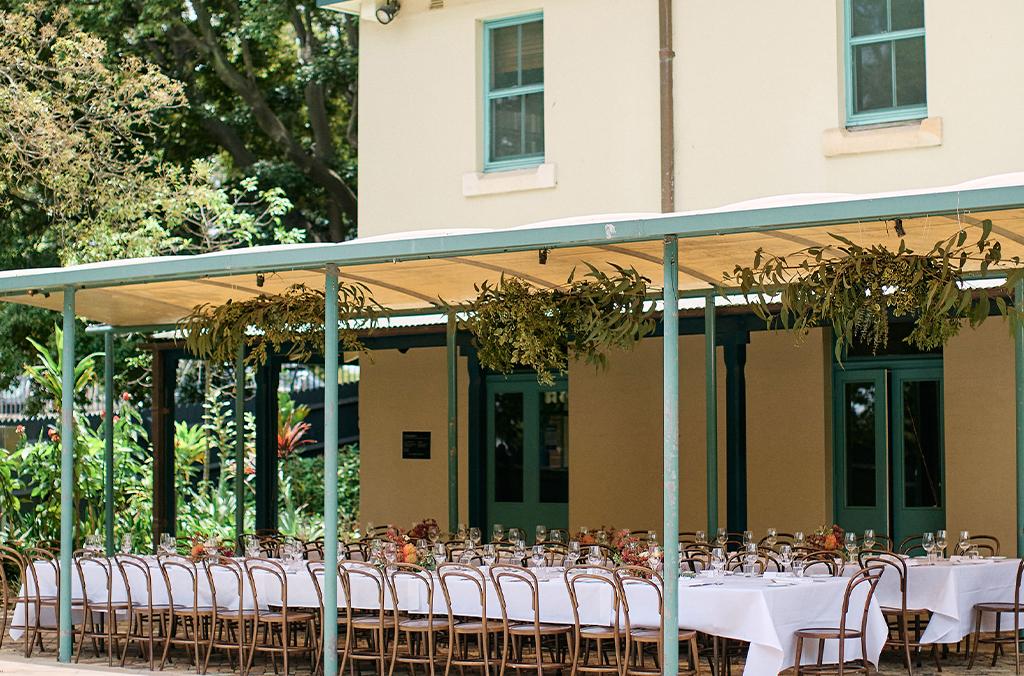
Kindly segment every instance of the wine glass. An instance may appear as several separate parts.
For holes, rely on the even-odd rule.
[[[484,564],[489,567],[494,565],[497,558],[497,552],[495,544],[484,544],[482,558]]]
[[[929,562],[933,559],[936,546],[934,533],[930,532],[926,532],[922,534],[922,547],[925,551]]]
[[[459,523],[457,528],[456,539],[460,540],[464,540],[467,536],[467,531],[466,527],[464,523]]]
[[[440,531],[439,527],[435,524],[430,524],[427,529],[427,536],[431,543],[435,543],[439,540]]]
[[[161,534],[159,548],[160,552],[165,555],[170,555],[174,553],[175,549],[175,539],[167,532]]]
[[[482,542],[482,534],[480,528],[476,527],[469,528],[469,538],[475,548],[477,546]]]
[[[245,556],[248,558],[260,558],[261,552],[258,538],[254,536],[248,536],[245,540]]]
[[[695,531],[695,542],[699,544],[705,544],[707,541],[707,537],[705,531],[701,530]]]
[[[433,546],[433,555],[436,562],[441,563],[447,561],[447,548],[444,543],[440,542],[435,542]]]
[[[394,542],[387,542],[384,547],[384,554],[388,567],[393,567],[397,560],[397,544]]]
[[[549,536],[550,542],[558,544],[564,543],[563,532],[557,529],[549,532]]]
[[[726,563],[725,550],[721,547],[717,547],[712,550],[711,557],[711,566],[714,576],[718,577],[723,574]]]
[[[546,541],[548,534],[548,530],[546,526],[542,525],[537,525],[535,529],[535,543],[542,543]]]
[[[749,530],[744,530],[742,538],[742,542],[745,547],[753,542],[753,531]]]
[[[656,545],[658,544],[657,532],[653,530],[648,530],[646,538],[649,545],[653,544]]]
[[[958,550],[962,555],[966,555],[970,547],[970,538],[969,531],[965,530],[960,532]]]
[[[945,558],[945,551],[947,543],[947,534],[946,530],[942,529],[935,532],[935,537],[936,551],[939,559]]]
[[[543,545],[537,544],[532,547],[532,555],[531,559],[534,568],[538,568],[543,567],[546,557],[546,553]]]
[[[505,529],[504,525],[499,523],[495,523],[492,527],[492,542],[500,542],[504,539],[505,535]]]
[[[648,546],[648,561],[652,570],[659,572],[662,570],[664,555],[662,547],[656,544],[652,544]]]
[[[127,533],[125,533],[122,538],[120,550],[121,554],[126,555],[130,554],[133,547],[131,535]]]
[[[598,566],[602,565],[604,558],[600,546],[594,545],[588,549],[587,563],[592,566]]]
[[[873,529],[865,529],[863,537],[863,546],[865,550],[870,550],[874,548],[876,540],[875,539],[875,534]]]
[[[766,535],[766,543],[769,549],[774,549],[777,542],[777,528],[768,528]]]
[[[214,536],[210,536],[205,540],[203,548],[206,559],[212,559],[218,554],[219,544],[217,538]]]
[[[514,527],[508,530],[508,540],[513,543],[525,538],[525,536],[521,529]]]
[[[728,537],[727,532],[725,528],[718,528],[716,534],[716,541],[719,547],[724,548],[727,542]]]
[[[514,546],[514,559],[518,562],[517,565],[520,565],[522,561],[526,558],[526,547],[525,540],[521,539],[515,541]]]
[[[597,531],[596,536],[596,541],[600,544],[608,544],[608,532],[603,528]]]
[[[793,555],[792,546],[788,544],[782,544],[779,551],[779,557],[780,563],[784,572],[790,568],[793,562]]]
[[[754,575],[755,568],[758,557],[757,543],[752,542],[748,542],[745,546],[744,563],[743,567],[745,576],[750,577]]]
[[[849,561],[854,561],[855,552],[857,549],[857,536],[853,531],[845,533],[845,547]]]
[[[568,563],[566,565],[574,565],[579,562],[581,555],[581,546],[579,540],[573,540],[569,541],[568,552],[566,558]]]
[[[794,546],[804,546],[806,541],[805,538],[805,534],[801,531],[796,531],[794,534]]]

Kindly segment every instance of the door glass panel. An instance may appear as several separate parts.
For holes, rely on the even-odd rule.
[[[524,396],[522,392],[495,393],[494,402],[494,501],[499,502],[523,502],[523,469],[524,451],[523,438],[524,416]]]
[[[551,503],[568,503],[568,392],[564,391],[546,391],[541,393],[540,413],[539,478],[539,501]]]
[[[872,507],[877,504],[876,487],[876,438],[875,434],[876,398],[876,387],[872,381],[846,383],[844,395],[845,419],[845,470],[847,507]]]
[[[904,500],[905,507],[942,507],[941,432],[940,382],[933,380],[904,381],[902,388],[903,409],[902,413]]]

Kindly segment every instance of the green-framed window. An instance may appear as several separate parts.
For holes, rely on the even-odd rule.
[[[541,13],[531,14],[484,22],[483,30],[484,151],[484,171],[492,171],[535,165],[544,162],[544,82],[543,17]]]
[[[922,118],[927,116],[924,10],[924,0],[845,0],[846,78],[847,125],[861,125]]]

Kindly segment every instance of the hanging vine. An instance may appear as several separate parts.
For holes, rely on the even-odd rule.
[[[966,229],[936,243],[926,254],[908,249],[902,237],[897,251],[880,244],[865,247],[839,235],[829,234],[839,245],[831,247],[812,246],[785,256],[768,254],[759,248],[750,267],[737,265],[733,272],[723,275],[726,282],[739,287],[744,294],[753,294],[752,308],[770,327],[778,325],[805,335],[811,327],[829,323],[836,337],[836,356],[839,361],[855,340],[869,345],[874,352],[888,342],[890,316],[914,318],[914,327],[904,341],[922,350],[937,348],[957,334],[965,320],[975,327],[987,318],[991,309],[989,294],[964,287],[966,274],[974,268],[984,272],[996,268],[1006,268],[1005,292],[1024,276],[1019,257],[1003,258],[1001,244],[990,239],[992,222],[985,220],[978,240],[969,243]],[[999,312],[1016,320],[1016,311],[999,295],[994,300]]]
[[[588,270],[581,279],[575,279],[575,269],[563,287],[552,289],[539,288],[518,278],[502,276],[497,285],[486,281],[474,287],[478,296],[466,307],[467,317],[460,323],[473,335],[481,364],[488,369],[507,374],[518,368],[534,369],[541,384],[553,384],[555,374],[567,373],[570,357],[601,367],[606,367],[608,351],[614,348],[631,349],[636,342],[654,330],[654,303],[648,303],[649,280],[632,268],[624,268],[611,264],[615,271],[611,276],[587,263]]]
[[[246,346],[246,363],[259,365],[265,363],[270,351],[287,353],[289,359],[302,362],[315,353],[322,353],[324,346],[324,328],[325,292],[297,283],[280,294],[264,294],[251,299],[219,305],[202,304],[195,307],[190,314],[179,322],[179,328],[186,332],[185,345],[197,357],[224,362],[233,361],[241,344]],[[376,303],[365,284],[340,282],[337,301],[339,310],[339,349],[346,351],[361,351],[365,349],[359,333],[376,325],[383,307]]]

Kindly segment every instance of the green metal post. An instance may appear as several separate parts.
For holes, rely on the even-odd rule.
[[[245,531],[245,471],[245,416],[245,346],[243,341],[239,346],[236,354],[235,367],[235,427],[236,431],[235,448],[236,458],[235,497],[236,502],[235,515],[236,547],[242,552],[241,536]]]
[[[337,636],[338,578],[336,573],[338,561],[338,389],[339,347],[338,306],[338,267],[330,263],[326,269],[325,287],[324,354],[325,385],[324,432],[324,558],[325,572],[323,590],[324,603],[323,622],[323,655],[325,676],[337,676],[338,670]]]
[[[105,471],[104,499],[105,503],[105,540],[107,556],[112,556],[115,551],[114,512],[114,464],[113,455],[114,441],[113,437],[114,423],[114,337],[112,332],[104,333],[104,435],[105,447],[104,451]]]
[[[717,382],[716,321],[715,293],[711,291],[706,297],[705,316],[705,379],[706,413],[706,467],[707,533],[709,537],[718,528],[718,435]]]
[[[63,321],[61,423],[60,431],[61,447],[61,461],[60,560],[59,611],[59,662],[70,663],[72,651],[71,579],[74,523],[75,516],[74,499],[74,409],[75,351],[74,346],[75,322],[75,291],[73,287],[65,287],[63,297]]]
[[[1015,353],[1015,402],[1016,448],[1017,504],[1017,555],[1021,557],[1024,552],[1024,320],[1020,313],[1024,312],[1024,280],[1015,283],[1015,303],[1018,314],[1013,329]]]
[[[449,531],[455,533],[459,521],[458,490],[458,429],[457,406],[457,360],[456,337],[457,325],[455,312],[451,311],[448,316],[447,327],[448,425],[448,471]]]
[[[678,507],[679,493],[678,472],[679,428],[679,331],[678,308],[678,238],[673,235],[665,238],[663,261],[664,284],[663,341],[663,417],[664,421],[663,464],[664,493],[663,498],[664,566],[664,611],[662,672],[667,675],[677,673],[678,663],[678,592],[679,558],[676,544],[678,540]]]

